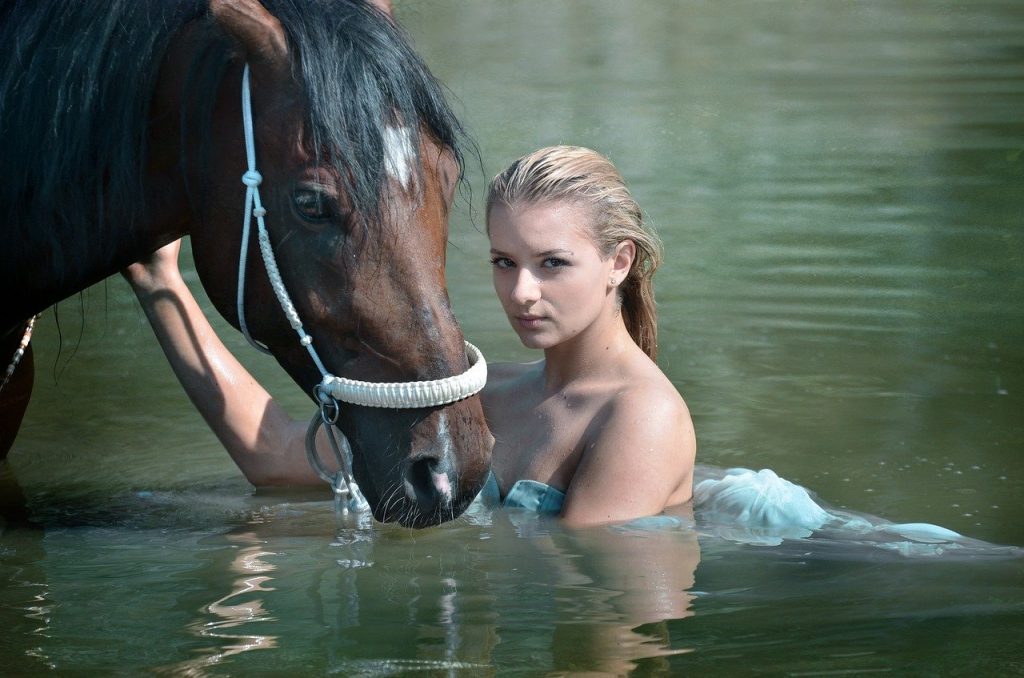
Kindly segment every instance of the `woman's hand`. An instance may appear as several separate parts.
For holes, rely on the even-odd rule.
[[[140,297],[168,287],[182,280],[178,263],[178,259],[182,240],[178,239],[162,247],[138,262],[131,264],[123,270],[122,274]]]

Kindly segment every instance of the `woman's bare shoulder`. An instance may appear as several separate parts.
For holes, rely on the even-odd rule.
[[[610,419],[623,423],[628,422],[634,425],[639,420],[650,422],[653,426],[651,432],[657,435],[672,431],[679,433],[691,430],[692,426],[689,410],[681,393],[655,363],[650,363],[636,367],[627,383],[617,390],[609,403],[608,414]]]
[[[613,406],[616,411],[632,413],[645,413],[650,416],[667,417],[689,417],[689,410],[680,392],[666,379],[650,379],[638,383],[634,383],[619,391],[614,398]]]
[[[625,374],[628,386],[620,391],[620,397],[631,403],[637,401],[643,402],[647,401],[666,404],[676,404],[685,407],[682,395],[676,387],[655,361],[644,355],[629,364]]]
[[[660,371],[640,370],[627,382],[621,383],[594,418],[587,433],[582,456],[570,486],[572,505],[567,504],[565,515],[591,522],[594,515],[603,521],[654,514],[668,506],[686,502],[692,496],[692,473],[696,452],[696,440],[689,411],[682,397],[669,380]],[[628,506],[627,515],[621,513]]]
[[[658,374],[651,374],[645,379],[639,380],[618,392],[609,406],[604,424],[597,432],[601,442],[621,455],[624,461],[656,468],[670,477],[677,476],[682,481],[690,476],[696,452],[696,437],[690,411],[680,392],[659,370]],[[690,494],[686,491],[681,500],[685,500]]]

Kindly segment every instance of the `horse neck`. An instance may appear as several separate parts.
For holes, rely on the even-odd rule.
[[[70,106],[68,110],[86,112],[81,116],[55,114],[50,125],[59,125],[58,140],[65,151],[56,159],[43,148],[37,156],[51,160],[33,160],[20,173],[24,180],[12,184],[13,197],[7,201],[9,217],[2,226],[9,242],[0,252],[0,289],[19,293],[6,295],[0,304],[0,329],[7,328],[100,281],[185,232],[183,183],[168,157],[176,157],[178,135],[162,128],[162,120],[177,117],[177,112],[157,108],[157,100],[146,87],[152,87],[156,65],[163,59],[162,40],[153,40],[155,62],[149,67],[136,62],[133,67],[143,74],[131,82],[104,82],[102,92],[117,92]],[[20,104],[19,123],[26,138],[41,134],[26,105]],[[47,106],[58,106],[49,95],[41,97],[36,118],[47,120]],[[45,80],[43,69],[36,63],[32,83]],[[12,145],[20,157],[30,155],[22,143]],[[136,106],[140,96],[154,104],[148,109]],[[124,73],[125,65],[121,62],[112,72]],[[127,123],[137,119],[139,127]]]

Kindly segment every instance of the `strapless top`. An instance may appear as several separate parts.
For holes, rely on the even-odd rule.
[[[561,513],[566,495],[563,491],[541,482],[528,479],[522,479],[515,482],[503,500],[500,497],[500,490],[493,472],[488,475],[486,483],[473,503],[475,507],[486,509],[502,508],[507,509],[521,509],[508,514],[513,523],[520,525],[529,520],[528,516],[557,515]],[[612,528],[615,529],[646,530],[660,530],[684,527],[692,528],[692,522],[677,516],[660,514],[634,519]]]
[[[565,493],[553,487],[538,481],[523,479],[516,481],[502,501],[500,494],[500,490],[493,472],[488,475],[485,485],[478,496],[478,500],[489,506],[500,506],[506,508],[517,508],[544,514],[559,514],[565,499]]]

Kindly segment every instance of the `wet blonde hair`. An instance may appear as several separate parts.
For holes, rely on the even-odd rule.
[[[493,179],[489,186],[486,207],[487,218],[495,205],[533,205],[549,202],[565,202],[590,208],[594,217],[590,225],[590,235],[603,257],[610,257],[619,243],[628,240],[634,242],[636,253],[631,268],[618,290],[624,322],[631,336],[641,349],[654,360],[657,355],[657,315],[653,285],[653,276],[662,259],[661,243],[656,233],[644,221],[641,209],[630,193],[621,175],[609,159],[588,148],[564,145],[542,148],[517,160]]]

